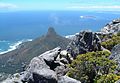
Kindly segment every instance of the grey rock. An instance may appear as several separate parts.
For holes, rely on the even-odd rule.
[[[60,61],[61,62],[65,64],[68,64],[69,63],[67,59],[65,58],[61,58]]]
[[[23,83],[21,80],[22,77],[21,76],[19,73],[17,73],[12,76],[6,79],[5,81],[1,82],[2,83]]]
[[[46,52],[40,55],[39,57],[45,59],[46,61],[50,61],[50,62],[54,61],[57,57],[61,50],[61,49],[62,48],[58,47],[54,49]]]
[[[32,83],[57,83],[57,76],[55,72],[49,69],[45,68],[44,68],[40,70],[36,70],[32,73],[32,77],[33,76],[31,80],[34,82]]]
[[[120,66],[120,44],[119,44],[115,46],[114,46],[112,50],[111,51],[112,54],[111,54],[109,58],[118,62],[119,68]]]
[[[64,66],[58,66],[55,68],[55,72],[56,72],[58,77],[63,76],[68,72],[69,68]]]
[[[50,76],[51,78],[54,77],[55,77],[54,79],[55,79],[57,78],[54,76],[56,76],[55,73],[54,74],[52,70],[50,70],[50,68],[45,62],[43,58],[36,57],[32,59],[30,63],[28,68],[27,69],[24,73],[24,77],[23,80],[25,81],[29,81],[29,79],[30,79],[34,80],[33,75],[34,73],[36,77],[37,74],[39,78],[40,76],[46,78]],[[49,72],[51,73],[48,73]]]
[[[114,83],[120,83],[120,80],[119,80]]]
[[[38,57],[33,58],[30,63],[29,66],[26,71],[27,72],[25,76],[25,80],[23,81],[27,80],[25,81],[31,81],[33,83],[52,83],[50,82],[55,83],[57,82],[57,75],[55,71],[54,73],[54,71],[49,68],[51,68],[49,64],[48,66],[49,63],[46,63],[46,61],[50,62],[54,62],[54,58],[57,57],[58,53],[60,49],[60,47],[58,47],[54,49],[46,52],[42,54]],[[53,64],[51,63],[51,65],[55,65]]]
[[[111,22],[107,24],[106,25],[102,30],[101,28],[101,32],[102,32],[106,34],[112,33],[115,34],[120,31],[120,19],[116,19]]]
[[[81,83],[81,82],[74,79],[67,76],[63,76],[59,78],[58,83]]]
[[[79,54],[82,54],[88,52],[94,51],[98,51],[102,50],[102,47],[100,43],[101,43],[101,39],[99,38],[97,34],[89,31],[82,31],[84,32],[80,32],[77,36],[76,34],[76,38],[68,45],[67,50],[74,58]]]
[[[60,66],[60,63],[56,63],[56,61],[55,63],[56,59],[60,53],[61,49],[62,48],[58,47],[54,49],[46,52],[40,55],[39,58],[40,58],[44,59],[45,63],[50,67],[50,69],[54,70],[57,66]]]

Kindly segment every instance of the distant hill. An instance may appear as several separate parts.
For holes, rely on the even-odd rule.
[[[16,73],[12,71],[14,71],[19,72],[17,71],[21,71],[22,68],[21,67],[22,65],[27,64],[28,64],[30,60],[34,57],[39,55],[46,51],[50,50],[58,46],[59,46],[63,49],[66,49],[67,46],[71,40],[70,40],[59,35],[55,32],[54,28],[49,28],[47,34],[35,39],[36,40],[30,41],[32,42],[27,42],[20,45],[17,49],[2,55],[0,55],[0,72],[12,73]]]

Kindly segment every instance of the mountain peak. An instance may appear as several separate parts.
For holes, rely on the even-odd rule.
[[[47,35],[56,35],[57,34],[54,29],[53,27],[49,27],[48,30]]]

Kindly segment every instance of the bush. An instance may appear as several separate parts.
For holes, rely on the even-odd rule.
[[[120,36],[120,30],[117,34],[117,36]]]
[[[110,54],[110,52],[106,51],[98,51],[96,52],[91,52],[84,54],[82,54],[78,56],[77,57],[69,66],[70,66],[70,69],[68,73],[66,74],[69,76],[78,80],[79,80],[84,83],[92,83],[96,82],[93,80],[99,77],[99,76],[103,76],[109,74],[109,73],[113,73],[116,68],[117,65],[116,64],[114,61],[108,59],[108,58]]]
[[[120,77],[114,74],[107,74],[100,76],[98,80],[98,77],[95,81],[95,83],[114,83],[120,79]]]
[[[118,35],[113,35],[111,39],[108,39],[108,40],[101,43],[102,46],[109,50],[110,50],[116,45],[120,43],[120,36]]]

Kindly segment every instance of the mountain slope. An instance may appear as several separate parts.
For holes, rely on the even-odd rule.
[[[108,34],[110,33],[114,33],[114,34],[120,31],[120,18],[119,18],[117,19],[116,19],[107,24],[106,25],[105,27],[101,29],[101,32]]]
[[[59,35],[55,32],[53,28],[49,28],[47,34],[42,36],[43,37],[40,37],[30,42],[27,42],[22,44],[15,50],[2,55],[0,55],[0,72],[15,73],[12,71],[16,71],[14,70],[18,71],[22,70],[21,66],[25,64],[28,64],[30,60],[34,57],[39,55],[46,51],[50,50],[58,46],[59,46],[63,49],[66,49],[67,45],[69,44],[70,40],[63,37]]]

